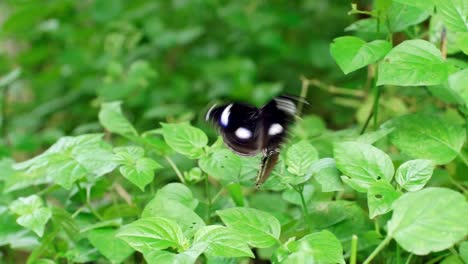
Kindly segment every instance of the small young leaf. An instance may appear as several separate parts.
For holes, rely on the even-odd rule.
[[[214,225],[212,226],[207,226],[202,228],[195,233],[194,243],[204,242],[208,243],[208,247],[205,253],[210,256],[231,257],[249,257],[253,258],[254,256],[252,252],[248,246],[245,240],[240,236],[230,229],[223,226]]]
[[[448,67],[442,58],[441,52],[434,45],[427,41],[426,40],[408,40],[403,42],[391,50],[380,64],[378,76],[378,85],[420,86],[425,85],[437,85],[447,80],[448,76]]]
[[[392,179],[394,172],[393,164],[389,156],[379,149],[368,144],[357,142],[343,142],[334,145],[334,156],[338,169],[345,175],[341,178],[355,190],[361,192],[366,192],[370,185],[378,180],[382,180],[388,182]]]
[[[396,240],[400,246],[407,251],[419,255],[426,255],[432,252],[438,252],[452,247],[454,244],[468,235],[468,226],[466,223],[466,217],[468,214],[468,203],[463,195],[455,191],[444,188],[427,188],[416,192],[406,193],[393,203],[393,214],[391,219],[388,223],[388,235]]]
[[[400,195],[393,187],[391,184],[383,181],[377,181],[370,186],[367,193],[369,212],[369,216],[371,219],[379,215],[381,215],[391,211],[391,207],[393,203]]]
[[[245,242],[254,247],[261,248],[265,248],[273,246],[279,242],[279,238],[281,226],[278,220],[270,214],[259,210],[248,208],[238,208],[225,209],[217,212],[223,222],[224,223],[241,237]]]
[[[203,131],[199,129],[194,127],[187,123],[170,124],[162,123],[162,131],[164,139],[169,146],[175,151],[188,157],[194,159],[201,157],[204,153],[203,148],[207,145],[208,141],[207,137]]]
[[[465,129],[456,125],[437,116],[422,114],[411,114],[396,118],[383,125],[385,127],[393,127],[395,128],[389,137],[391,142],[404,153],[412,157],[431,160],[438,164],[446,164],[453,160],[460,152],[466,138]]]
[[[437,8],[438,13],[442,16],[445,24],[450,31],[455,32],[468,32],[468,20],[467,16],[468,10],[468,4],[466,0],[434,0]]]
[[[192,247],[185,251],[177,254],[173,253],[169,251],[152,251],[143,255],[148,264],[195,264],[198,257],[205,251],[207,247],[207,243],[199,243],[192,245]]]
[[[308,142],[303,140],[296,143],[289,147],[286,154],[286,162],[287,168],[289,172],[298,176],[302,176],[306,174],[309,170],[314,161],[318,160],[318,153],[316,149]]]
[[[160,250],[168,248],[183,249],[184,237],[182,231],[176,222],[162,217],[148,217],[136,221],[122,227],[120,229],[116,235],[116,237],[123,239],[127,243],[134,249],[143,253],[148,253],[152,251]]]
[[[157,162],[152,159],[143,156],[145,151],[140,147],[130,146],[132,147],[123,147],[115,148],[114,151],[116,153],[115,160],[121,164],[119,170],[124,177],[144,191],[146,185],[152,182],[154,177],[154,170],[162,167]]]
[[[34,231],[38,236],[42,237],[44,232],[45,226],[52,215],[50,208],[43,207],[43,203],[40,197],[36,195],[32,195],[28,197],[21,197],[14,201],[10,205],[10,210],[15,213],[19,215],[17,222],[20,225],[25,227],[30,230]]]
[[[118,101],[114,102],[104,103],[101,105],[101,109],[98,116],[101,124],[108,130],[113,133],[119,134],[123,136],[137,136],[138,134],[137,132],[130,122],[125,117],[122,112],[121,106],[121,102]]]
[[[404,3],[400,3],[401,1],[394,1],[390,7],[387,11],[385,15],[388,20],[385,25],[381,25],[381,27],[389,27],[390,32],[400,32],[406,29],[410,26],[419,24],[425,20],[429,17],[432,11],[428,5],[426,10],[422,8],[413,6],[417,3],[410,3],[413,1],[405,1]],[[431,1],[426,1],[426,4],[430,4]]]
[[[429,180],[431,178],[434,168],[433,162],[431,160],[418,159],[414,160],[411,160],[404,163],[397,169],[396,173],[395,178],[399,185],[404,189],[408,191],[416,191],[422,189]]]
[[[198,200],[193,196],[192,192],[186,185],[179,183],[169,183],[163,187],[157,192],[157,196],[164,200],[172,200],[177,201],[183,204],[193,210],[197,207],[198,203]]]
[[[392,46],[389,42],[382,40],[377,40],[367,43],[363,40],[359,38],[351,36],[345,36],[334,39],[330,47],[331,54],[342,70],[346,74],[352,72],[375,62],[382,58],[391,50]]]
[[[103,255],[109,260],[115,263],[120,263],[130,256],[134,251],[128,244],[119,239],[116,239],[115,234],[116,236],[117,231],[113,229],[106,228],[104,229],[94,229],[88,232],[87,236],[92,245]]]
[[[345,264],[343,256],[343,249],[341,244],[334,234],[329,231],[325,230],[320,232],[310,234],[305,236],[296,242],[290,243],[287,247],[291,253],[284,259],[279,259],[280,263],[290,264],[297,263],[336,263]]]
[[[241,170],[242,163],[240,157],[236,155],[229,150],[225,149],[217,149],[211,153],[200,158],[199,163],[199,167],[209,175],[221,181],[225,185],[232,183],[239,183],[239,177]]]

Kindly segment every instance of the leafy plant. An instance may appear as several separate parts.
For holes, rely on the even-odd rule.
[[[244,263],[262,261],[279,263],[468,263],[467,220],[468,152],[466,146],[468,106],[467,70],[468,2],[464,0],[404,1],[375,0],[354,4],[311,1],[285,3],[194,1],[90,1],[83,3],[68,1],[10,1],[0,2],[0,38],[4,52],[0,52],[1,131],[0,158],[0,262],[11,263]],[[299,106],[303,114],[297,119],[270,178],[258,190],[254,185],[261,157],[241,157],[228,150],[203,119],[208,106],[220,99],[246,101],[260,105],[281,92],[300,94],[310,100],[310,106]]]

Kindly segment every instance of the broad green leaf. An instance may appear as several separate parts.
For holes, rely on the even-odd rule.
[[[468,32],[458,32],[456,35],[456,41],[457,47],[461,50],[467,55],[468,55]]]
[[[331,54],[344,73],[347,74],[364,67],[377,61],[384,57],[391,49],[392,47],[391,43],[383,40],[377,40],[367,43],[363,40],[359,38],[351,36],[345,36],[334,39],[330,47]]]
[[[113,133],[119,134],[123,136],[137,136],[138,134],[134,127],[132,125],[127,119],[122,112],[120,100],[115,102],[104,103],[101,105],[101,109],[98,116],[101,124],[108,130]]]
[[[168,195],[168,192],[171,192],[172,186],[166,186],[159,190],[156,195],[145,207],[142,214],[142,217],[153,217],[157,216],[166,218],[178,223],[184,234],[188,237],[194,234],[197,230],[205,225],[204,221],[193,211],[193,204],[190,204],[190,208],[186,203],[188,201],[179,201],[180,197],[176,197],[175,195],[171,194]]]
[[[284,200],[290,203],[300,206],[302,206],[302,203],[300,194],[295,190],[291,188],[283,192],[282,196],[283,200]],[[303,187],[302,194],[306,203],[311,199],[315,191],[314,186],[310,184],[304,184]]]
[[[122,239],[134,249],[143,253],[148,253],[152,251],[160,250],[168,248],[172,248],[180,250],[183,249],[185,241],[182,231],[176,222],[162,217],[148,217],[136,221],[122,227],[120,229],[116,235],[116,237]]]
[[[402,188],[408,191],[416,191],[422,189],[429,180],[431,178],[434,168],[433,162],[431,160],[417,159],[415,160],[411,160],[404,163],[398,168],[395,175],[395,179]]]
[[[372,144],[376,142],[385,137],[393,131],[393,129],[391,128],[380,128],[379,130],[365,133],[365,134],[359,136],[359,137],[355,140],[363,143]]]
[[[395,2],[406,5],[416,7],[420,9],[425,10],[432,11],[432,8],[433,10],[435,4],[434,3],[435,0],[414,0],[410,1],[404,0],[393,0],[393,2]]]
[[[326,192],[341,191],[343,190],[343,185],[340,178],[341,174],[336,167],[336,163],[334,159],[330,158],[324,158],[319,160],[318,160],[311,166],[311,170],[313,171],[312,175],[316,181],[320,184],[322,192]]]
[[[448,67],[442,58],[441,52],[432,44],[424,40],[408,40],[403,42],[391,50],[380,64],[378,75],[378,85],[420,86],[425,85],[436,85],[445,81],[448,77]]]
[[[461,104],[468,106],[468,69],[465,69],[450,75],[449,78],[449,87],[453,92],[460,100]]]
[[[425,20],[429,17],[432,10],[425,9],[421,9],[413,5],[406,3],[412,1],[405,1],[405,3],[401,3],[395,0],[385,14],[388,21],[385,21],[383,26],[387,26],[391,32],[400,32],[404,30],[410,26],[419,24]],[[429,4],[431,0],[427,0],[427,4]]]
[[[279,238],[281,227],[279,222],[275,217],[268,213],[258,210],[250,208],[243,208],[240,207],[236,208],[225,209],[217,212],[223,222],[246,242],[253,247],[261,248],[265,248],[273,246],[279,242]]]
[[[199,167],[210,176],[211,176],[219,180],[225,185],[232,183],[239,183],[240,179],[239,178],[242,164],[239,156],[226,149],[216,149],[215,151],[209,154],[202,157],[199,161]]]
[[[67,234],[69,238],[73,240],[77,240],[81,238],[80,236],[80,232],[78,224],[72,216],[72,215],[65,210],[61,208],[56,207],[52,207],[51,210],[52,215],[52,219],[51,219],[54,224],[55,225],[60,226]]]
[[[403,249],[414,254],[421,255],[426,255],[432,252],[438,252],[449,248],[468,235],[468,226],[466,223],[466,217],[468,214],[468,204],[463,195],[455,191],[444,188],[427,188],[416,192],[406,193],[393,203],[393,214],[391,219],[388,223],[388,236],[394,238]]]
[[[203,148],[207,145],[208,141],[207,137],[203,131],[190,125],[191,124],[185,123],[171,124],[161,123],[163,136],[167,144],[175,151],[188,157],[193,159],[198,158],[202,156],[204,152]]]
[[[393,203],[400,195],[393,187],[391,184],[383,181],[377,181],[369,187],[367,195],[369,211],[369,216],[371,219],[379,215],[385,214],[390,211]]]
[[[468,32],[468,0],[434,0],[437,8],[437,12],[441,15],[448,29],[449,30],[455,32]]]
[[[162,167],[157,162],[150,158],[144,157],[144,150],[140,147],[132,146],[130,147],[123,147],[115,148],[114,150],[115,154],[116,152],[115,159],[121,165],[119,170],[124,177],[144,191],[146,185],[152,182],[154,177],[154,170]]]
[[[289,243],[287,247],[291,253],[284,259],[279,259],[280,263],[288,264],[299,263],[330,263],[328,264],[336,263],[345,264],[342,245],[335,235],[329,231],[325,230],[320,232],[310,234],[305,236],[296,242]]]
[[[75,181],[88,176],[93,176],[98,177],[110,172],[116,167],[110,145],[102,140],[102,134],[88,134],[75,137],[62,137],[58,141],[42,154],[24,162],[15,164],[15,168],[21,170],[26,170],[27,173],[40,173],[52,178],[54,182],[66,189],[70,189]]]
[[[197,207],[198,203],[198,200],[193,196],[192,192],[186,185],[179,183],[170,183],[168,184],[167,184],[163,187],[157,192],[157,196],[165,200],[172,200],[177,201],[183,204],[193,210]]]
[[[313,115],[308,115],[298,120],[297,121],[294,125],[292,129],[292,133],[296,136],[302,139],[304,139],[317,136],[325,132],[326,131],[326,127],[325,123],[320,117]]]
[[[383,125],[386,127],[395,127],[394,131],[389,136],[392,143],[404,153],[412,157],[423,159],[428,159],[433,161],[437,164],[445,164],[453,160],[459,153],[465,141],[466,136],[464,129],[456,125],[437,116],[422,114],[410,114],[394,119]]]
[[[115,263],[120,263],[130,256],[134,251],[128,244],[119,239],[115,238],[117,231],[113,229],[106,228],[104,229],[94,229],[88,232],[87,236],[92,245],[103,255],[109,260]]]
[[[169,251],[152,251],[143,255],[148,264],[195,264],[197,259],[206,249],[208,245],[204,243],[193,244],[192,247],[185,251],[177,254]]]
[[[286,162],[287,168],[289,172],[298,176],[303,176],[309,171],[311,166],[318,158],[318,153],[316,149],[308,142],[303,140],[296,143],[291,146],[287,149],[286,158]]]
[[[344,142],[334,144],[334,156],[337,167],[345,176],[342,176],[342,180],[355,190],[361,192],[366,192],[370,185],[379,180],[382,180],[388,182],[392,179],[394,172],[393,164],[389,156],[378,148],[368,144],[357,142]]]
[[[252,252],[243,238],[230,229],[226,227],[217,225],[213,225],[204,227],[197,231],[194,238],[194,243],[204,242],[208,244],[208,248],[206,249],[205,254],[212,256],[231,257],[249,257],[253,258],[254,256]]]
[[[40,197],[36,195],[32,195],[27,197],[21,197],[14,201],[10,205],[10,210],[19,216],[17,220],[18,224],[25,227],[30,230],[34,231],[38,236],[42,237],[44,232],[45,226],[52,215],[51,210],[43,206],[43,203]]]

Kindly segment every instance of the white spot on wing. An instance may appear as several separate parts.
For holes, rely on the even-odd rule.
[[[205,117],[205,119],[207,122],[210,118],[211,113],[213,109],[218,105],[216,104],[214,104],[208,111]]]
[[[294,102],[290,100],[282,98],[278,98],[274,99],[278,108],[292,115],[294,115],[296,111],[296,106]]]
[[[272,136],[277,135],[283,132],[284,129],[283,128],[280,124],[276,123],[275,123],[271,125],[268,130],[268,135]]]
[[[243,139],[248,139],[252,137],[252,132],[249,130],[243,127],[239,127],[235,132],[235,134],[238,138]]]
[[[220,121],[223,126],[227,126],[229,121],[230,110],[233,105],[234,104],[231,104],[227,106],[223,111],[221,115],[221,117]]]

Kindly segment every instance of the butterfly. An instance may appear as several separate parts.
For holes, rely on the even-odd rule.
[[[225,145],[235,153],[242,156],[254,156],[260,153],[263,155],[256,181],[256,186],[258,187],[267,180],[278,160],[281,146],[287,137],[288,127],[294,122],[298,107],[298,102],[306,102],[301,98],[283,95],[274,98],[265,105],[259,108],[245,103],[237,102],[224,105],[213,105],[206,114],[206,120],[212,122],[217,128],[224,141]]]

